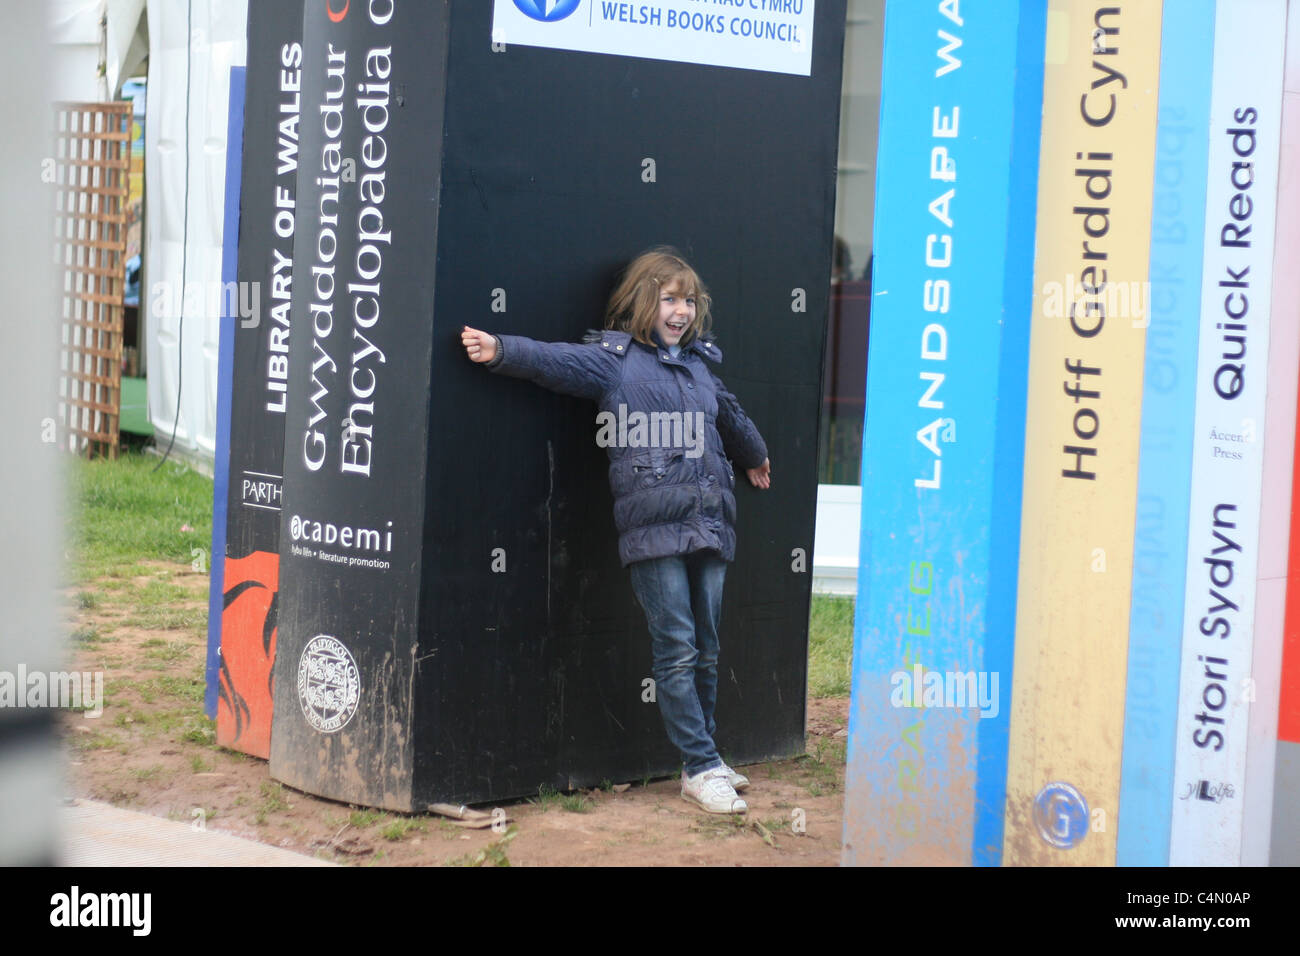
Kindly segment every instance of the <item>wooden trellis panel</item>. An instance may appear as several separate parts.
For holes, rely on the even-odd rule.
[[[132,107],[129,102],[58,104],[54,136],[56,165],[55,246],[56,261],[61,272],[59,442],[71,451],[91,457],[102,455],[115,459],[118,451],[128,193]]]

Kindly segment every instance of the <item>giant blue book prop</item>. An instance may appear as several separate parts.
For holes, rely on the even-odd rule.
[[[853,864],[998,864],[1001,854],[1019,535],[1019,513],[1046,4],[1003,2],[976,6],[893,4],[887,5],[877,186],[873,296],[863,460],[863,507],[844,823],[844,861]]]

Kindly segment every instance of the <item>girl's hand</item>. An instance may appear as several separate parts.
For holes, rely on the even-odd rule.
[[[497,352],[495,339],[492,334],[464,326],[461,334],[462,342],[467,351],[468,358],[475,363],[484,363],[492,361],[495,357]]]
[[[770,460],[766,458],[760,467],[747,469],[747,474],[752,485],[761,489],[768,489],[770,486]]]

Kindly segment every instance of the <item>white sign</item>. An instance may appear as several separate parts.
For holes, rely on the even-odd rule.
[[[533,46],[810,76],[815,0],[647,0],[633,3],[616,0],[495,0],[492,43]]]
[[[1277,193],[1286,6],[1283,0],[1246,0],[1217,6],[1213,63],[1199,349],[1188,534],[1187,568],[1170,855],[1170,866],[1241,865],[1248,727],[1251,717],[1255,609],[1274,236]]]

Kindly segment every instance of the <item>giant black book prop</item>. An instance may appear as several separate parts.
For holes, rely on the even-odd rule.
[[[774,487],[762,494],[739,480],[738,557],[729,570],[724,611],[717,738],[732,764],[802,752],[820,382],[830,271],[844,2],[817,3],[811,77],[492,43],[492,5],[480,2],[308,3],[304,18],[303,114],[285,458],[272,775],[294,787],[346,801],[408,811],[437,802],[481,802],[676,771],[650,686],[650,638],[618,556],[604,451],[596,445],[595,406],[491,375],[467,361],[458,336],[463,324],[545,340],[574,340],[597,324],[620,267],[648,245],[674,243],[710,283],[725,361],[718,372],[763,432],[773,460]]]
[[[240,300],[257,306],[233,324],[225,552],[221,557],[222,595],[219,618],[209,623],[220,639],[216,716],[218,744],[265,758],[269,755],[272,714],[272,667],[276,646],[280,519],[294,247],[295,203],[301,122],[303,0],[270,0],[250,5],[237,264]]]

